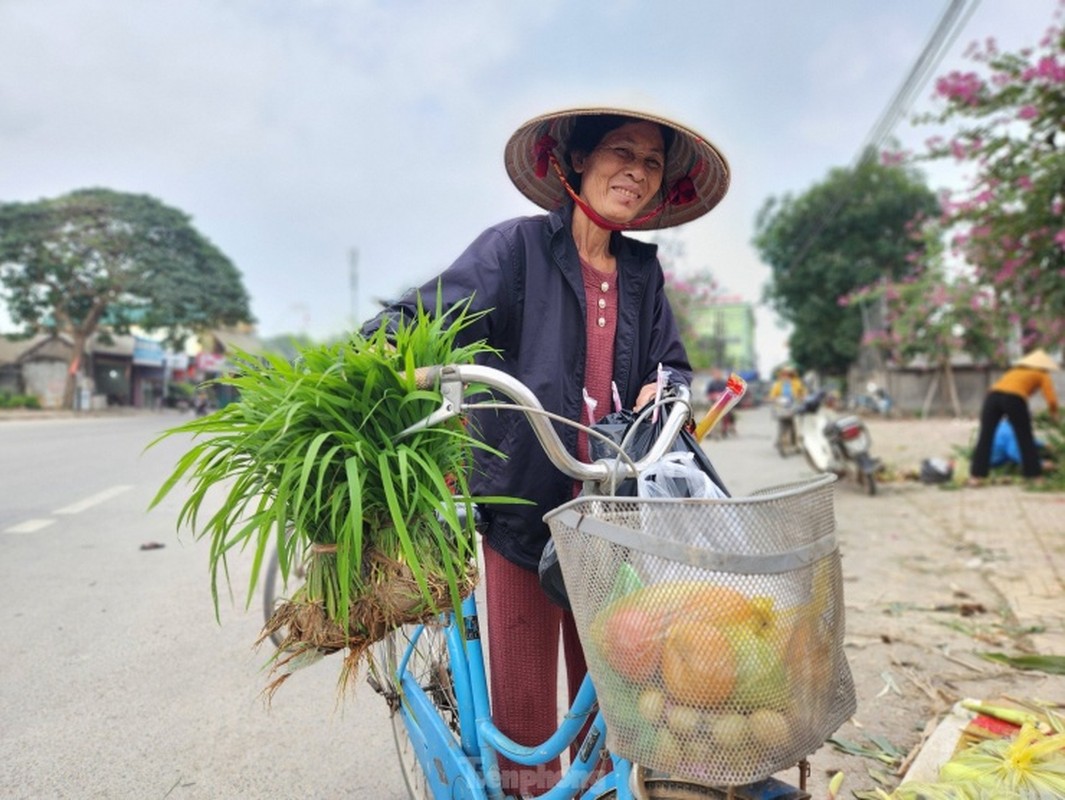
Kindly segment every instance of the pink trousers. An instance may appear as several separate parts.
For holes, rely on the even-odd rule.
[[[484,547],[484,557],[492,718],[503,733],[519,744],[530,746],[541,744],[558,728],[557,682],[560,638],[564,646],[569,700],[573,700],[586,671],[585,661],[572,615],[550,601],[540,587],[537,572],[522,569],[488,547]],[[500,766],[504,790],[529,795],[541,793],[557,782],[560,774],[559,760],[535,767],[525,767],[500,758]]]

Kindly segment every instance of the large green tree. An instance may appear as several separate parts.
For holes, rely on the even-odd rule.
[[[64,399],[65,407],[72,406],[76,372],[89,338],[105,320],[109,330],[122,333],[135,323],[146,329],[164,329],[171,341],[178,341],[192,331],[218,325],[252,321],[248,297],[238,270],[224,254],[194,228],[188,215],[149,196],[122,193],[104,189],[82,189],[57,198],[25,203],[0,204],[0,285],[12,319],[26,334],[49,330],[69,333],[75,340]]]
[[[916,218],[937,213],[937,201],[920,174],[911,169],[881,164],[866,156],[852,169],[833,169],[825,180],[799,196],[769,197],[757,215],[754,243],[763,261],[771,267],[771,278],[765,290],[765,300],[794,328],[789,342],[791,358],[805,369],[815,369],[830,375],[842,375],[857,356],[863,332],[860,307],[841,303],[842,297],[885,276],[898,277],[906,272],[915,247],[907,226]]]

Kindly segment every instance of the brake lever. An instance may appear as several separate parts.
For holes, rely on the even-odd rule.
[[[427,429],[459,415],[462,409],[463,385],[460,380],[448,380],[445,375],[441,381],[440,391],[442,396],[442,403],[440,407],[421,420],[409,426],[400,432],[394,437],[393,441],[398,441],[419,431]]]

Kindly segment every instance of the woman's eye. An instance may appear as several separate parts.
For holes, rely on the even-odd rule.
[[[640,156],[631,148],[624,146],[610,146],[605,148],[608,151],[617,159],[624,164],[628,165],[634,163]],[[655,173],[660,172],[665,168],[662,160],[656,156],[647,156],[642,158],[642,163],[645,169],[649,172]]]

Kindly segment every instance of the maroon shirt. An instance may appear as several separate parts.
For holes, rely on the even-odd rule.
[[[612,411],[612,392],[611,388],[618,303],[617,273],[602,273],[581,259],[581,269],[585,291],[586,311],[586,341],[585,388],[592,399],[596,401],[595,418],[600,419]],[[582,430],[578,437],[577,453],[580,461],[589,462],[589,450],[587,436]],[[580,422],[588,424],[588,414],[584,410]]]

